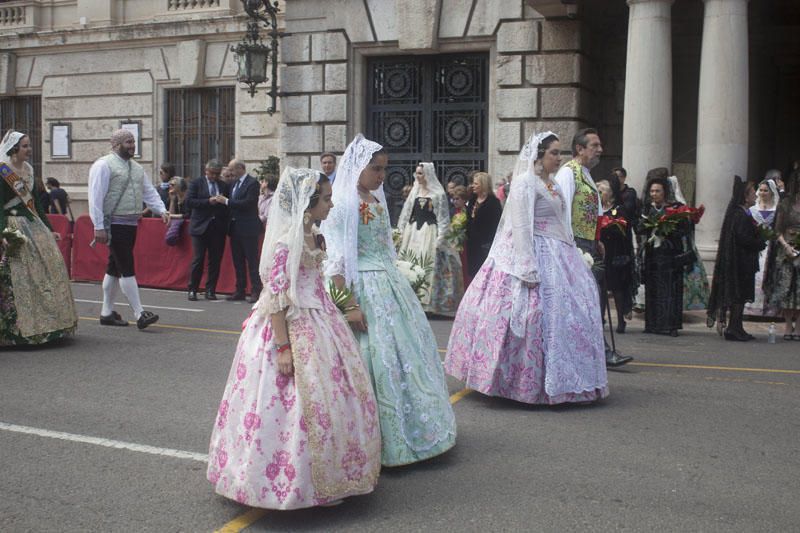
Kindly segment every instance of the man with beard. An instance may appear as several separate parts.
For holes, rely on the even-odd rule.
[[[598,218],[602,213],[602,205],[599,193],[589,171],[598,164],[603,150],[597,130],[589,127],[578,131],[573,138],[572,145],[573,158],[558,171],[554,179],[560,188],[564,197],[567,218],[571,223],[572,231],[576,244],[583,252],[591,254],[598,265],[604,252],[602,244],[596,240],[596,231]],[[631,356],[622,356],[606,344],[606,366],[611,367],[621,366],[633,360]],[[604,272],[593,269],[599,287],[601,299],[607,298],[604,279]]]
[[[114,309],[114,300],[118,289],[122,290],[133,311],[140,330],[158,321],[158,315],[144,310],[140,301],[138,284],[135,277],[133,250],[143,202],[167,224],[170,219],[168,212],[158,193],[141,165],[132,159],[136,150],[136,142],[132,133],[123,129],[115,131],[111,138],[112,152],[96,161],[90,169],[88,199],[90,216],[94,226],[94,242],[109,245],[109,259],[102,285],[103,291],[103,300],[100,321],[100,325],[123,326],[129,325]]]

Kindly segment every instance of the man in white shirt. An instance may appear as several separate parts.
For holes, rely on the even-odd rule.
[[[95,242],[109,245],[109,259],[102,285],[103,289],[103,301],[100,320],[101,325],[124,326],[129,325],[114,309],[114,302],[118,288],[123,291],[132,309],[140,330],[158,321],[158,315],[144,310],[140,301],[138,284],[135,277],[133,251],[143,201],[166,224],[170,221],[167,209],[143,168],[133,159],[136,149],[135,138],[131,132],[120,128],[111,137],[112,152],[94,162],[90,170],[88,199],[90,216],[94,226]]]
[[[596,263],[602,261],[604,250],[601,242],[595,239],[598,217],[603,214],[600,195],[589,170],[598,164],[603,150],[597,130],[590,128],[578,130],[572,141],[573,158],[559,170],[554,179],[560,188],[565,200],[567,220],[570,226],[577,246],[584,252],[592,255]],[[611,367],[621,366],[633,360],[631,356],[623,356],[606,344],[606,366]],[[601,299],[607,299],[607,293],[605,289],[604,270],[593,269],[598,285]]]

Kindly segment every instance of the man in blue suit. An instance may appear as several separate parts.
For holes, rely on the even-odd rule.
[[[234,294],[228,297],[229,301],[245,300],[247,281],[247,273],[249,272],[252,292],[248,302],[253,303],[257,300],[262,289],[262,285],[259,274],[259,240],[263,232],[264,227],[258,215],[258,200],[260,192],[260,187],[258,181],[247,173],[245,164],[241,160],[233,159],[228,166],[234,177],[229,196],[222,199],[229,210],[229,224],[228,233],[230,237],[232,257],[236,276],[236,286]]]
[[[205,256],[208,255],[208,273],[205,289],[205,297],[209,300],[216,300],[216,288],[228,225],[228,215],[224,200],[228,193],[228,186],[220,178],[223,166],[219,160],[211,159],[206,163],[204,176],[195,179],[190,182],[185,201],[186,207],[191,210],[189,232],[192,240],[193,256],[191,265],[188,298],[191,302],[196,300],[204,268]]]

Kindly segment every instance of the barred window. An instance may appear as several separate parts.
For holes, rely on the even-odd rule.
[[[41,132],[42,128],[41,119],[41,96],[21,96],[0,98],[0,139],[10,128],[25,134],[30,138],[33,152],[30,162],[33,167],[36,176],[42,177],[42,141]]]
[[[174,164],[178,175],[191,178],[202,175],[204,165],[209,159],[216,158],[225,163],[234,157],[235,147],[235,93],[232,87],[184,89],[167,89],[166,122],[166,160]]]

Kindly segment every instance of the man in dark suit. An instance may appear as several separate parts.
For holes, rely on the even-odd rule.
[[[251,296],[247,301],[253,303],[257,300],[262,288],[259,272],[259,240],[264,228],[258,216],[258,200],[260,192],[260,187],[258,181],[247,173],[245,165],[241,160],[235,159],[230,161],[228,168],[233,174],[230,196],[222,199],[229,210],[229,230],[232,256],[236,275],[236,288],[234,293],[226,299],[230,301],[244,300],[247,286],[247,274],[249,271],[252,290]]]
[[[203,273],[206,252],[208,256],[208,275],[205,287],[205,297],[209,300],[216,300],[216,285],[219,275],[221,259],[223,254],[228,222],[227,208],[222,200],[228,193],[228,186],[219,179],[224,165],[218,160],[210,159],[205,166],[205,175],[190,182],[184,205],[191,211],[189,232],[192,240],[193,256],[191,265],[188,297],[190,301],[197,301],[197,293]]]

